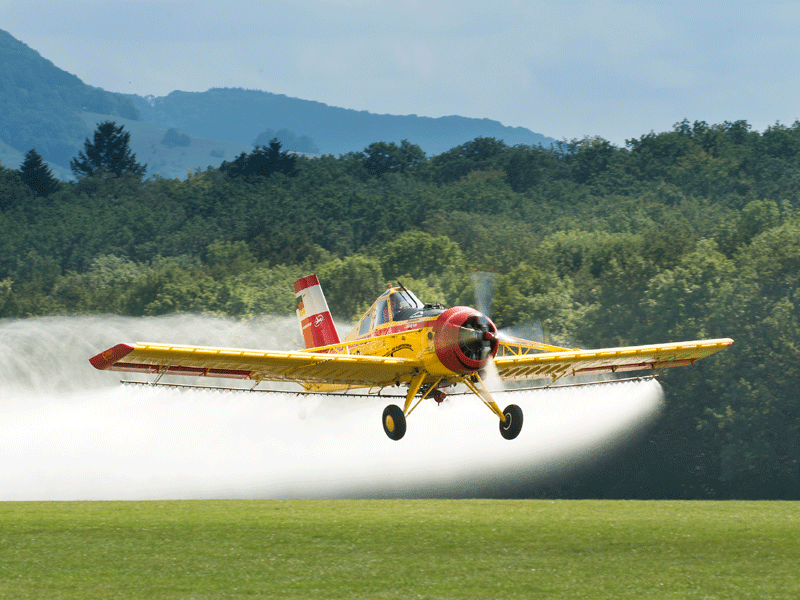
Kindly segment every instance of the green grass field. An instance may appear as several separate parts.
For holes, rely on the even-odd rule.
[[[759,598],[800,598],[800,504],[784,502],[709,502],[412,500],[408,501],[229,501],[0,503],[0,598],[288,598]]]

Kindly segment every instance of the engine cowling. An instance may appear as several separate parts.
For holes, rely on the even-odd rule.
[[[443,312],[433,324],[435,353],[443,365],[452,371],[461,375],[469,374],[483,369],[495,355],[498,347],[497,328],[491,320],[479,311],[468,307],[453,307]]]

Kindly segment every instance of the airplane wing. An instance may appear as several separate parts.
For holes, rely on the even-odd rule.
[[[347,386],[374,387],[391,385],[397,382],[407,383],[411,378],[412,371],[423,366],[415,360],[393,357],[382,357],[347,354],[275,351],[271,352],[241,349],[200,347],[145,343],[117,345],[91,358],[90,362],[96,369],[162,375],[181,375],[244,379],[256,381],[285,381],[299,383],[307,387],[316,384],[331,384]]]
[[[549,352],[543,352],[535,346],[522,343],[501,343],[494,363],[502,380],[527,380],[547,378],[557,379],[564,376],[589,375],[630,371],[659,369],[671,367],[690,365],[699,360],[731,345],[734,341],[730,338],[716,339],[651,345],[590,350],[568,350]]]

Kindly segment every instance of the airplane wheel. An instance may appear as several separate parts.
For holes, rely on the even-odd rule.
[[[406,419],[402,410],[398,405],[389,405],[384,409],[382,419],[384,431],[389,438],[396,441],[401,439],[406,434]]]
[[[521,408],[515,404],[511,404],[503,411],[506,421],[500,421],[500,432],[503,437],[508,440],[515,439],[519,434],[521,430],[523,422],[523,414]]]

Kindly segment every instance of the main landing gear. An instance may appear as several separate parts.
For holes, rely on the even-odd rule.
[[[506,420],[499,423],[500,431],[501,434],[505,439],[510,440],[516,438],[519,434],[521,430],[523,422],[523,414],[521,408],[515,404],[511,404],[504,409],[503,414]]]
[[[407,426],[407,421],[402,409],[396,405],[389,405],[383,410],[382,420],[384,431],[389,438],[396,441],[402,439],[406,432]],[[504,409],[503,414],[505,421],[500,421],[499,426],[500,432],[503,438],[510,440],[515,439],[519,434],[521,430],[523,422],[523,416],[522,409],[518,406],[514,404],[510,404]]]
[[[394,405],[387,406],[383,411],[382,420],[384,431],[389,438],[396,441],[402,439],[406,432],[407,427],[406,418],[425,397],[432,397],[439,405],[447,395],[433,385],[424,392],[413,407],[411,406],[421,385],[422,376],[412,380],[404,408]],[[468,387],[500,418],[499,429],[503,438],[509,440],[515,439],[520,433],[523,423],[523,413],[521,408],[514,404],[510,404],[501,412],[480,378],[477,374],[473,380],[464,380]]]
[[[401,439],[406,434],[406,418],[401,408],[396,405],[389,405],[384,409],[382,419],[384,431],[389,438],[396,441]]]

